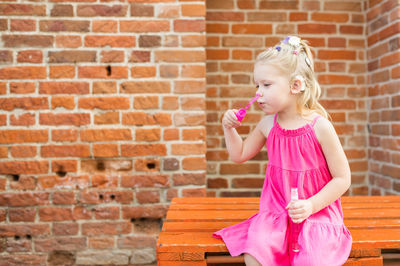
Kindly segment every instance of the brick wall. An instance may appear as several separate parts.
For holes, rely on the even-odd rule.
[[[41,265],[148,264],[155,263],[155,244],[170,198],[178,196],[205,196],[205,146],[205,1],[141,0],[136,1],[92,3],[88,1],[47,1],[0,4],[0,29],[1,33],[0,72],[0,265]]]
[[[233,164],[229,159],[224,144],[220,120],[226,109],[243,107],[255,93],[251,82],[254,59],[258,52],[290,34],[297,34],[310,41],[315,57],[317,73],[324,92],[322,102],[331,114],[351,165],[353,184],[348,195],[399,193],[399,128],[398,5],[395,0],[375,1],[279,1],[227,0],[193,1],[184,0],[134,0],[136,1],[95,3],[79,1],[0,3],[0,29],[1,33],[0,66],[0,262],[15,265],[34,264],[39,265],[154,264],[156,239],[171,198],[178,196],[258,196],[264,179],[264,170],[268,159],[265,148],[253,160],[241,165]],[[254,128],[262,113],[253,106],[239,131],[244,137]]]
[[[400,141],[400,84],[399,80],[400,76],[400,54],[399,50],[400,44],[400,7],[398,1],[387,0],[385,1],[372,1],[368,7],[366,14],[368,34],[367,36],[368,46],[367,54],[368,64],[368,106],[369,112],[368,121],[370,126],[369,145],[368,153],[369,157],[369,171],[370,193],[378,195],[385,194],[400,194]]]
[[[368,193],[368,177],[366,82],[366,38],[365,11],[368,4],[366,1],[259,1],[209,0],[207,4],[207,153],[207,194],[211,196],[259,196],[263,185],[267,156],[265,148],[253,159],[243,164],[235,164],[229,160],[225,146],[220,120],[227,108],[242,108],[254,95],[255,89],[252,83],[252,74],[254,59],[259,52],[290,34],[296,34],[309,41],[314,53],[317,76],[323,91],[321,102],[332,116],[335,127],[349,160],[352,171],[352,186],[348,194],[355,195]],[[254,128],[262,115],[261,111],[254,105],[237,131],[244,137]]]

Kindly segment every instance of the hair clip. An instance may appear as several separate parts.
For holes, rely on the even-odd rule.
[[[280,46],[276,46],[275,48],[278,52],[279,50],[280,52],[281,48]]]
[[[307,65],[311,68],[311,64],[310,60],[306,55],[305,61]]]
[[[294,50],[293,53],[293,54],[298,55],[299,51],[298,50]]]

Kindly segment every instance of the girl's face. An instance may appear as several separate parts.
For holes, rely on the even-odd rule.
[[[278,68],[273,65],[259,62],[255,64],[254,71],[254,79],[255,85],[257,89],[257,93],[262,95],[257,101],[261,109],[267,114],[271,114],[276,113],[284,109],[291,103],[290,90],[290,82],[288,76],[284,75]]]

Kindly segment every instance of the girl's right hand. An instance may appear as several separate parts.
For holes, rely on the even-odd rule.
[[[235,128],[239,127],[241,124],[241,122],[239,122],[235,114],[238,110],[236,109],[231,109],[226,111],[222,120],[222,124],[224,128],[228,129]]]

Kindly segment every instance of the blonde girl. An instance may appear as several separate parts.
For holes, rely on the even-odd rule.
[[[351,183],[351,177],[349,165],[343,149],[326,111],[318,102],[321,90],[315,75],[312,55],[308,44],[296,36],[289,36],[275,46],[264,51],[258,55],[254,67],[255,93],[261,94],[257,101],[265,115],[245,140],[240,137],[236,130],[241,124],[234,115],[237,110],[227,110],[222,121],[227,149],[232,160],[237,163],[242,163],[252,158],[266,145],[269,159],[260,200],[259,212],[243,222],[217,231],[212,235],[223,240],[232,256],[244,255],[246,265],[294,265],[298,266],[341,265],[345,263],[350,253],[352,242],[351,234],[343,223],[343,216],[340,198],[348,189]]]

